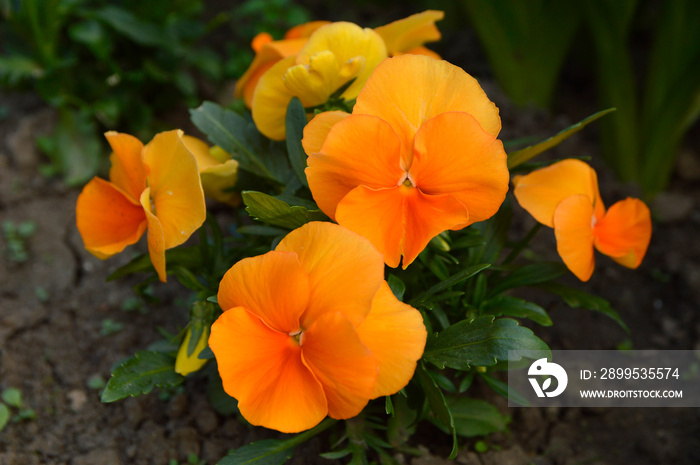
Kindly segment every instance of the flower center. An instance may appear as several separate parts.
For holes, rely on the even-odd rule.
[[[412,177],[410,173],[406,170],[403,175],[399,181],[398,180],[397,186],[403,186],[408,188],[413,187],[415,187],[415,182]]]
[[[300,330],[289,333],[289,336],[293,338],[297,344],[301,346],[302,345],[303,337],[303,330],[300,329]]]

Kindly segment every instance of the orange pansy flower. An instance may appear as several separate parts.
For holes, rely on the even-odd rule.
[[[129,135],[109,131],[105,135],[113,150],[111,157],[110,182],[94,177],[84,188],[78,198],[76,208],[76,224],[87,250],[99,258],[104,259],[122,251],[126,246],[136,243],[146,230],[150,257],[161,281],[165,282],[165,250],[183,244],[203,222],[206,215],[203,193],[195,159],[182,140],[182,131],[176,130],[158,134],[145,146],[137,139]]]
[[[284,238],[275,250],[259,256],[241,260],[228,271],[220,284],[218,302],[224,312],[212,326],[209,344],[216,357],[225,392],[237,399],[240,412],[250,423],[285,432],[298,432],[315,426],[327,415],[339,420],[356,416],[370,399],[395,393],[408,383],[423,352],[427,335],[420,312],[396,299],[383,278],[383,262],[381,256],[367,240],[348,230],[332,223],[316,222],[304,225]]]
[[[497,108],[487,97],[474,78],[456,66],[424,56],[404,55],[386,60],[378,66],[358,97],[351,116],[341,112],[321,113],[305,127],[303,143],[308,157],[307,179],[314,198],[321,209],[340,224],[368,238],[381,253],[389,266],[397,268],[403,255],[404,269],[412,262],[434,236],[447,229],[459,229],[492,216],[504,200],[508,187],[508,172],[502,143],[496,138],[501,126]]]
[[[626,267],[635,269],[640,265],[648,247],[651,236],[651,219],[649,209],[642,201],[632,198],[619,201],[606,210],[600,197],[596,173],[589,165],[577,159],[568,159],[553,164],[524,176],[517,176],[513,180],[515,186],[514,193],[521,206],[540,222],[554,229],[557,242],[557,251],[568,268],[582,281],[589,281],[594,269],[594,248]]]

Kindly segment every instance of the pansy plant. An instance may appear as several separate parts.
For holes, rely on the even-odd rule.
[[[482,433],[504,430],[507,420],[498,410],[471,396],[469,387],[476,376],[503,394],[499,373],[507,363],[550,351],[546,344],[518,319],[545,326],[553,324],[544,307],[507,294],[510,289],[535,285],[562,296],[568,304],[600,311],[624,325],[606,301],[554,281],[570,270],[583,281],[591,278],[594,248],[630,269],[641,265],[652,231],[648,208],[638,199],[624,199],[605,210],[594,171],[581,160],[568,159],[529,173],[524,163],[606,113],[595,115],[541,143],[506,155],[498,110],[473,76],[424,48],[424,44],[438,39],[441,12],[427,11],[371,30],[351,23],[312,22],[290,30],[282,41],[261,33],[252,44],[258,55],[237,85],[235,95],[244,99],[251,113],[238,114],[208,101],[192,112],[192,120],[209,142],[174,131],[159,134],[147,145],[126,134],[107,133],[113,152],[109,181],[97,178],[86,185],[77,202],[77,225],[88,251],[103,259],[115,254],[147,233],[146,253],[113,273],[112,278],[143,270],[165,281],[168,249],[168,272],[193,293],[191,311],[171,313],[179,333],[119,364],[101,396],[105,402],[177,385],[192,377],[194,384],[206,379],[218,412],[294,436],[241,446],[218,463],[225,465],[269,459],[283,464],[297,444],[331,427],[337,430],[328,458],[352,455],[357,464],[375,457],[392,464],[392,447],[404,447],[419,420],[434,422],[451,437],[455,458],[460,436],[472,432],[469,406],[478,405]],[[512,178],[515,199],[539,222],[553,228],[563,263],[522,256],[537,228],[518,240],[508,236],[513,205],[508,190]],[[203,194],[211,198],[208,216]],[[186,241],[197,230],[197,240]]]

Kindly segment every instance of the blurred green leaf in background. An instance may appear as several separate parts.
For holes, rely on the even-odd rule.
[[[172,124],[159,121],[164,117],[172,119],[173,112],[180,112],[185,118],[187,107],[196,107],[205,99],[217,99],[226,81],[240,77],[252,56],[248,36],[239,31],[241,24],[277,32],[309,19],[306,10],[288,0],[261,1],[247,0],[222,11],[207,8],[203,0],[151,0],[147,2],[132,0],[0,0],[0,88],[19,91],[35,91],[50,105],[60,110],[56,130],[39,145],[48,154],[50,165],[44,173],[60,175],[68,185],[81,185],[106,166],[107,145],[101,134],[107,130],[127,131],[145,141]]]
[[[618,111],[601,124],[601,147],[606,161],[622,181],[636,183],[649,198],[667,188],[683,137],[700,115],[700,2],[692,0],[657,1],[619,0],[592,0],[584,2],[566,2],[550,0],[517,1],[463,0],[463,5],[482,44],[498,82],[514,103],[521,106],[531,104],[544,108],[551,107],[562,66],[569,54],[582,63],[590,62],[596,81],[599,103],[604,108],[615,107]]]

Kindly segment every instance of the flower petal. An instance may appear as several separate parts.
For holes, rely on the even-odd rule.
[[[238,172],[239,162],[233,159],[230,159],[223,163],[206,169],[200,173],[202,185],[206,196],[226,204],[236,207],[240,205],[241,198],[239,193],[232,190],[236,184],[238,177]]]
[[[266,32],[260,32],[252,39],[251,43],[251,47],[257,54],[265,44],[270,43],[274,41],[274,39],[272,35]]]
[[[146,188],[146,181],[147,169],[143,162],[143,145],[141,141],[130,135],[111,131],[104,134],[113,150],[113,152],[110,157],[111,165],[109,176],[111,182],[125,192],[131,199],[133,203],[137,203],[142,191]]]
[[[219,165],[220,163],[216,158],[211,155],[209,145],[201,139],[191,136],[182,134],[182,141],[195,158],[197,164],[198,170],[200,173],[208,168]]]
[[[301,340],[302,352],[304,363],[314,374],[323,387],[328,405],[328,415],[336,419],[345,419],[358,415],[368,402],[373,392],[378,368],[377,361],[367,347],[363,345],[349,320],[340,312],[322,314],[304,333]]]
[[[426,56],[412,55],[403,55],[383,61],[376,69],[357,98],[352,114],[367,114],[377,116],[389,123],[397,133],[403,142],[405,151],[411,151],[414,145],[414,136],[423,123],[441,113],[454,111],[472,114],[487,133],[496,137],[500,130],[501,125],[498,109],[488,98],[476,80],[460,68],[444,61],[436,60]],[[410,154],[405,154],[403,158],[410,159]]]
[[[287,334],[298,331],[300,327],[300,317],[308,305],[310,293],[309,280],[295,253],[291,252],[272,251],[263,255],[242,259],[227,271],[220,284],[217,300],[223,311],[236,307],[243,307],[260,318],[266,324],[277,331]]]
[[[188,353],[189,345],[192,335],[192,328],[188,327],[184,338],[179,348],[176,358],[174,371],[182,376],[186,376],[201,369],[207,362],[207,359],[199,359],[199,354],[206,348],[209,334],[209,328],[205,328],[202,332],[193,352],[189,356]]]
[[[593,245],[594,239],[592,227],[593,209],[590,198],[586,195],[578,194],[563,199],[556,208],[553,216],[554,230],[557,243],[557,251],[570,271],[582,281],[588,281],[594,270],[594,252]]]
[[[406,52],[427,42],[432,42],[440,39],[441,35],[435,24],[436,21],[442,20],[445,12],[433,10],[427,10],[393,22],[386,25],[375,28],[375,30],[382,38],[386,44],[387,50],[390,55],[400,52]]]
[[[397,56],[405,54],[422,55],[427,56],[433,58],[437,60],[441,60],[443,58],[439,54],[423,46],[419,46],[408,50],[404,52],[395,52],[393,56]]]
[[[300,39],[273,41],[262,44],[259,51],[246,71],[238,80],[235,87],[234,96],[238,98],[243,97],[247,106],[251,108],[254,92],[261,76],[276,63],[280,60],[284,58],[296,55],[301,49],[306,42],[306,38]]]
[[[455,229],[459,226],[471,223],[470,213],[464,205],[449,194],[437,195],[429,195],[416,188],[402,188],[406,197],[405,229],[402,250],[403,255],[402,268],[406,269],[424,249],[433,237],[448,229]]]
[[[311,222],[291,232],[278,245],[275,251],[286,252],[295,252],[302,267],[308,276],[310,288],[310,295],[308,307],[302,317],[302,327],[307,328],[322,314],[328,312],[340,312],[355,325],[360,323],[366,316],[370,309],[372,300],[383,279],[384,268],[382,257],[368,240],[340,226],[327,222]]]
[[[652,226],[649,208],[641,201],[631,197],[613,204],[602,219],[597,222],[594,228],[595,246],[599,251],[609,256],[622,265],[631,268],[637,268],[640,264],[646,253],[651,237]]]
[[[144,160],[150,170],[148,180],[155,209],[154,213],[158,218],[162,227],[165,243],[165,249],[169,249],[185,242],[195,230],[201,226],[206,217],[204,197],[196,161],[194,157],[181,139],[182,132],[175,130],[158,134],[144,148]]]
[[[150,188],[146,188],[141,195],[140,201],[148,223],[148,227],[147,240],[150,259],[156,271],[161,282],[166,282],[166,278],[165,239],[162,225],[157,216],[152,213],[151,206],[151,192]]]
[[[303,135],[302,144],[307,155],[320,152],[321,148],[327,137],[332,127],[338,122],[351,115],[343,111],[329,111],[320,113],[313,118],[304,128]]]
[[[284,39],[293,39],[308,38],[320,27],[330,23],[330,21],[322,20],[317,20],[295,26],[289,29],[285,34]]]
[[[310,37],[297,56],[296,64],[308,65],[312,57],[318,53],[327,50],[332,52],[335,56],[337,63],[341,65],[357,57],[364,57],[364,66],[355,80],[343,93],[342,97],[349,100],[357,96],[378,64],[387,57],[386,47],[381,37],[371,29],[359,27],[355,24],[347,22],[335,22],[318,28]]]
[[[464,205],[469,212],[469,223],[486,220],[494,214],[503,202],[509,186],[509,176],[505,152],[501,141],[484,131],[472,115],[459,112],[451,112],[441,114],[427,121],[421,126],[416,135],[414,157],[410,172],[417,187],[426,194],[450,194]]]
[[[401,186],[385,189],[374,189],[364,186],[358,186],[347,194],[338,205],[336,212],[336,220],[341,225],[368,239],[372,244],[383,256],[384,262],[389,266],[394,268],[399,265],[401,258],[405,224],[406,197],[400,193]]]
[[[384,282],[375,296],[372,305],[372,309],[368,316],[356,329],[361,341],[372,353],[378,361],[378,376],[371,398],[394,394],[404,387],[411,379],[416,368],[417,360],[421,358],[426,343],[427,333],[421,314],[414,308],[401,302],[394,296],[387,283]]]
[[[223,313],[212,326],[209,344],[216,357],[224,390],[239,401],[238,407],[241,413],[250,423],[288,433],[303,431],[317,425],[328,413],[323,387],[302,361],[301,348],[294,338],[271,329],[258,318],[241,307],[236,307]]]
[[[77,200],[76,209],[76,224],[87,250],[99,258],[104,259],[122,251],[126,246],[136,243],[142,235],[146,228],[146,218],[141,205],[136,205],[120,190],[112,184],[102,179],[95,177],[85,185]]]
[[[293,96],[284,83],[284,77],[288,69],[295,64],[295,56],[289,56],[277,62],[266,71],[260,78],[256,86],[251,103],[252,117],[258,130],[267,137],[274,140],[284,140],[286,132],[285,125],[285,119],[287,107]]]
[[[402,182],[406,172],[400,166],[401,141],[391,127],[379,118],[365,115],[352,115],[333,125],[319,153],[313,153],[308,157],[307,179],[314,198],[321,209],[332,218],[335,217],[337,205],[348,192],[361,185],[375,189],[395,187]]]
[[[521,206],[526,210],[539,222],[553,228],[553,213],[561,201],[572,195],[585,195],[595,207],[596,218],[601,218],[604,213],[604,207],[599,192],[596,172],[586,163],[576,159],[566,159],[523,176],[518,176],[513,179],[515,196]]]

